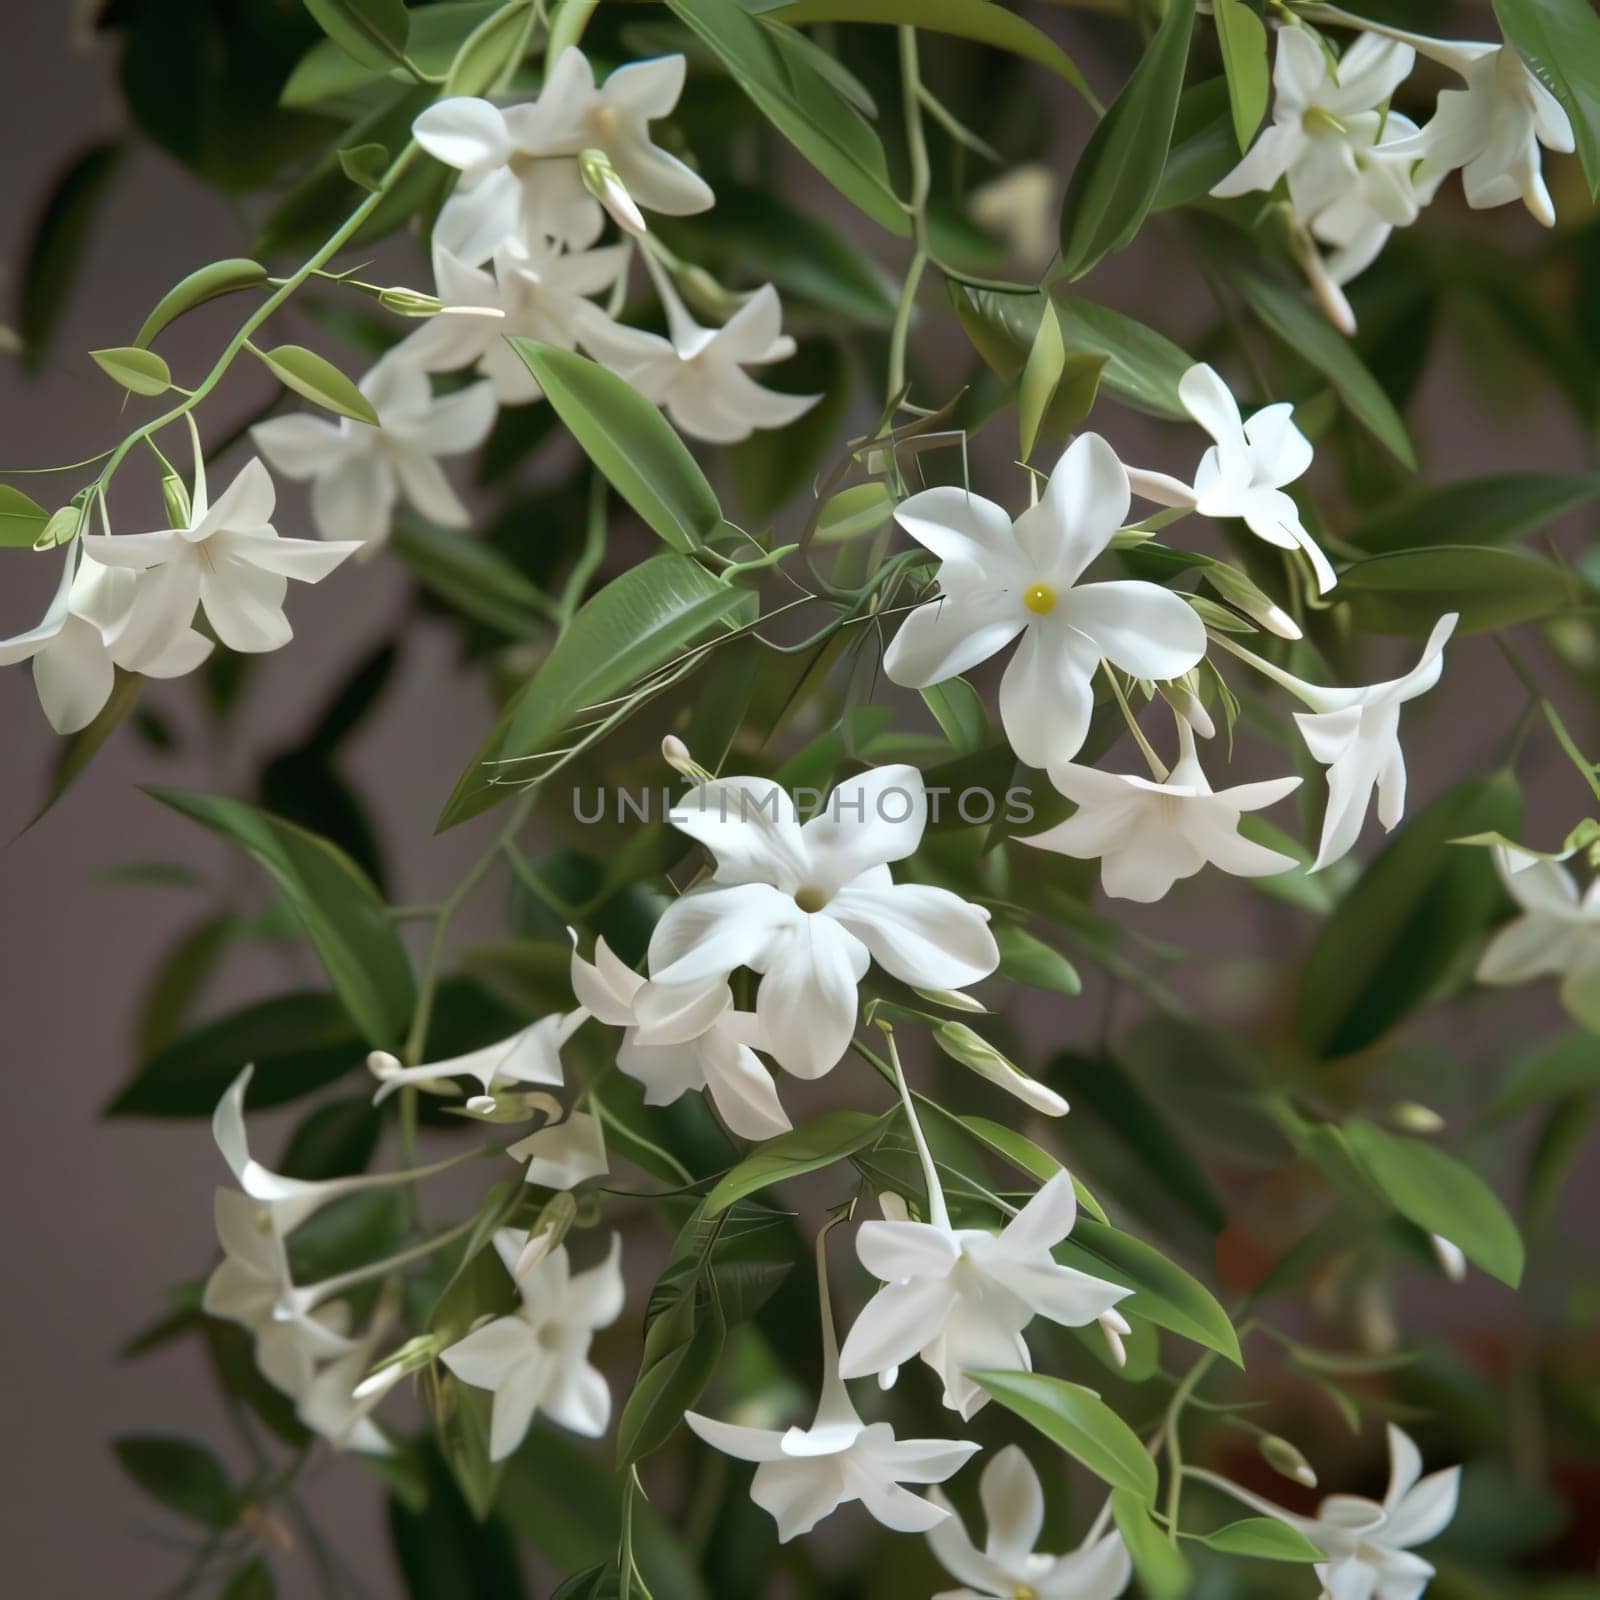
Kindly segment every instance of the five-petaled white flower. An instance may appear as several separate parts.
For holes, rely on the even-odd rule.
[[[624,1307],[624,1285],[620,1265],[620,1236],[613,1232],[607,1257],[595,1266],[573,1275],[564,1244],[543,1255],[516,1281],[522,1302],[514,1313],[487,1322],[441,1352],[440,1360],[465,1384],[493,1391],[489,1452],[491,1461],[503,1460],[517,1448],[540,1411],[560,1425],[586,1437],[600,1437],[608,1425],[612,1400],[605,1379],[588,1359],[594,1333],[615,1321]],[[514,1270],[528,1244],[526,1233],[501,1229],[494,1242],[509,1272]]]
[[[44,617],[34,628],[0,642],[0,666],[30,660],[41,706],[53,729],[60,734],[74,734],[88,725],[104,708],[114,685],[116,667],[130,665],[125,648],[113,648],[141,580],[135,572],[106,567],[74,546],[68,550],[62,578]],[[175,633],[160,653],[141,662],[144,675],[163,678],[183,676],[203,663],[212,652],[212,642],[190,627]]]
[[[885,673],[895,682],[919,689],[957,676],[1023,637],[1001,680],[998,703],[1006,736],[1020,760],[1035,767],[1072,758],[1083,744],[1093,709],[1093,676],[1103,660],[1136,678],[1167,681],[1195,667],[1205,653],[1205,627],[1181,596],[1142,580],[1080,584],[1077,580],[1125,522],[1131,498],[1128,474],[1108,443],[1096,434],[1084,434],[1061,456],[1038,503],[1013,521],[1000,506],[957,487],[938,487],[913,495],[896,508],[896,518],[911,536],[938,557],[941,594],[908,616],[884,656]]]
[[[253,440],[273,467],[295,481],[312,481],[310,501],[314,523],[324,539],[351,538],[373,546],[389,538],[395,506],[402,497],[428,520],[446,527],[466,527],[471,517],[436,459],[468,453],[482,443],[496,419],[496,396],[490,383],[476,384],[436,398],[425,371],[396,352],[379,361],[358,384],[379,418],[377,427],[345,417],[336,422],[303,412],[270,419],[252,429]]]
[[[997,1235],[980,1228],[952,1228],[936,1176],[929,1170],[929,1221],[892,1220],[863,1222],[855,1239],[862,1264],[884,1283],[854,1322],[841,1351],[841,1371],[847,1378],[875,1374],[890,1382],[901,1364],[918,1354],[944,1381],[944,1403],[969,1419],[988,1399],[969,1373],[976,1369],[1031,1370],[1031,1357],[1022,1332],[1036,1314],[1070,1328],[1097,1322],[1132,1291],[1055,1262],[1050,1251],[1070,1234],[1076,1219],[1076,1195],[1070,1178],[1063,1170],[1050,1179]]]
[[[1024,1595],[1040,1600],[1114,1600],[1123,1593],[1131,1577],[1131,1560],[1118,1532],[1092,1533],[1078,1549],[1057,1556],[1035,1551],[1044,1523],[1044,1502],[1039,1478],[1022,1449],[1010,1444],[992,1455],[981,1473],[979,1491],[988,1529],[983,1549],[974,1544],[956,1513],[927,1533],[928,1544],[942,1565],[964,1587],[938,1594],[933,1600],[1013,1600]],[[937,1504],[949,1506],[941,1491],[934,1489],[928,1497]]]
[[[606,246],[578,252],[561,252],[546,242],[528,246],[512,238],[494,251],[494,271],[462,262],[442,248],[435,251],[436,288],[446,310],[424,322],[400,347],[404,357],[428,371],[451,371],[470,366],[491,382],[496,400],[503,405],[517,405],[540,399],[542,392],[530,369],[507,341],[509,336],[525,336],[565,349],[574,349],[580,317],[594,309],[586,297],[611,289],[627,266],[629,246]]]
[[[744,369],[782,361],[795,353],[795,340],[781,332],[782,310],[776,290],[770,283],[750,293],[721,327],[702,327],[687,310],[670,277],[651,256],[646,258],[667,315],[668,337],[615,322],[594,306],[587,306],[577,333],[584,350],[663,408],[682,432],[707,442],[726,444],[741,441],[757,430],[784,427],[817,403],[821,396],[783,393],[760,386]]]
[[[781,1543],[807,1533],[844,1503],[856,1500],[880,1523],[897,1532],[926,1532],[951,1516],[948,1508],[909,1491],[904,1484],[940,1484],[956,1472],[980,1447],[973,1442],[938,1439],[898,1439],[888,1422],[863,1423],[842,1379],[824,1260],[825,1229],[816,1245],[824,1364],[818,1407],[811,1428],[770,1429],[730,1423],[687,1411],[684,1421],[707,1444],[738,1459],[758,1463],[750,1491],[752,1500],[775,1518]]]
[[[1436,1570],[1430,1563],[1413,1553],[1413,1548],[1434,1539],[1449,1524],[1457,1507],[1460,1467],[1446,1468],[1423,1477],[1420,1452],[1407,1434],[1391,1423],[1387,1429],[1391,1466],[1388,1488],[1382,1503],[1363,1496],[1343,1494],[1326,1497],[1314,1519],[1296,1515],[1212,1473],[1196,1469],[1194,1475],[1299,1530],[1328,1557],[1314,1567],[1328,1600],[1420,1600]]]
[[[1198,760],[1187,724],[1179,720],[1181,756],[1164,783],[1133,774],[1116,774],[1073,763],[1053,764],[1048,771],[1053,785],[1079,808],[1071,818],[1021,842],[1079,859],[1101,859],[1103,888],[1109,896],[1149,903],[1163,898],[1177,880],[1190,877],[1209,864],[1240,877],[1267,876],[1293,869],[1295,860],[1239,834],[1241,814],[1274,804],[1300,786],[1296,776],[1235,786],[1213,793]]]
[[[1164,474],[1128,469],[1133,492],[1163,505],[1191,507],[1207,518],[1241,518],[1256,536],[1279,548],[1301,550],[1313,568],[1319,592],[1328,592],[1337,581],[1329,560],[1303,525],[1298,508],[1284,488],[1302,477],[1313,463],[1313,447],[1294,421],[1292,403],[1270,404],[1243,421],[1235,397],[1213,367],[1199,363],[1186,371],[1179,383],[1179,394],[1186,411],[1215,441],[1199,462],[1192,487]]]
[[[1433,117],[1421,130],[1384,146],[1392,157],[1420,159],[1413,178],[1419,190],[1429,197],[1452,171],[1460,170],[1467,204],[1477,210],[1522,201],[1534,218],[1547,227],[1555,225],[1555,209],[1542,173],[1541,145],[1555,152],[1571,153],[1576,146],[1570,118],[1555,97],[1531,72],[1515,48],[1507,44],[1448,41],[1403,35],[1417,50],[1450,67],[1465,80],[1465,88],[1442,90]]]
[[[761,974],[756,1013],[766,1047],[782,1066],[801,1077],[819,1077],[834,1066],[848,1047],[857,1016],[857,987],[873,959],[893,976],[920,988],[956,989],[989,975],[1000,961],[987,911],[938,886],[894,883],[888,866],[917,850],[927,819],[924,781],[915,767],[878,767],[835,788],[819,814],[800,825],[792,798],[773,781],[750,777],[721,778],[695,788],[669,814],[674,825],[704,845],[717,860],[711,883],[682,895],[663,913],[650,941],[648,965],[653,979],[666,984],[702,984],[744,965]]]
[[[440,161],[462,172],[461,182],[441,213],[436,235],[449,251],[473,265],[483,261],[508,237],[520,237],[531,244],[550,237],[572,248],[585,248],[599,235],[602,209],[583,184],[575,158],[587,150],[602,150],[637,206],[667,215],[684,215],[708,209],[715,198],[702,177],[651,141],[648,123],[671,114],[681,94],[687,67],[681,54],[622,65],[598,88],[588,59],[575,47],[568,47],[552,68],[536,101],[500,109],[485,99],[457,98],[437,102],[418,117],[413,128],[418,143]]]
[[[213,504],[208,504],[204,474],[198,459],[187,527],[129,535],[84,535],[85,553],[105,565],[143,573],[126,614],[107,643],[120,663],[140,672],[170,657],[190,628],[198,605],[223,645],[240,652],[266,652],[282,647],[293,635],[284,610],[288,579],[317,583],[362,546],[359,540],[314,540],[280,537],[270,523],[276,498],[272,479],[259,459],[252,459]]]
[[[789,1130],[792,1124],[780,1104],[773,1079],[754,1052],[762,1037],[756,1014],[734,1009],[732,991],[722,976],[683,986],[653,983],[626,966],[601,938],[596,939],[594,963],[586,962],[574,951],[571,967],[573,990],[583,1008],[603,1023],[626,1030],[617,1053],[617,1066],[644,1086],[646,1104],[670,1104],[688,1090],[705,1090],[730,1130],[744,1139],[763,1140]]]
[[[1477,970],[1478,981],[1495,985],[1521,984],[1543,976],[1559,976],[1561,1002],[1569,1014],[1587,1028],[1600,1034],[1600,875],[1581,894],[1570,872],[1560,862],[1510,848],[1496,847],[1495,861],[1507,888],[1521,913],[1497,932],[1484,952]]]
[[[519,1083],[561,1088],[564,1081],[560,1049],[584,1019],[583,1011],[547,1016],[508,1038],[452,1059],[406,1068],[390,1052],[374,1051],[368,1056],[367,1067],[379,1081],[373,1104],[378,1104],[406,1084],[417,1084],[434,1092],[454,1092],[448,1080],[461,1077],[477,1079],[483,1092],[466,1100],[468,1110],[492,1111],[496,1089]]]

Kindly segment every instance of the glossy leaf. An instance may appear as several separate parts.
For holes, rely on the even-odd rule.
[[[518,336],[508,340],[527,364],[557,414],[605,478],[667,545],[683,552],[697,547],[722,521],[716,495],[686,447],[659,411],[623,379],[583,356]]]
[[[837,1111],[824,1114],[757,1147],[720,1180],[707,1198],[706,1215],[714,1216],[736,1202],[775,1184],[831,1165],[866,1147],[888,1130],[898,1114],[895,1110],[878,1117],[860,1111]]]
[[[408,958],[383,905],[368,879],[343,853],[314,834],[236,800],[153,788],[152,796],[246,850],[272,876],[307,933],[346,1008],[372,1047],[392,1047],[409,1027],[415,994]]]
[[[1500,903],[1501,894],[1492,863],[1482,849],[1452,847],[1452,841],[1483,831],[1515,832],[1521,810],[1514,780],[1504,773],[1452,788],[1401,826],[1321,928],[1303,969],[1295,1029],[1302,1047],[1318,1056],[1337,1057],[1365,1047],[1432,997],[1465,948],[1477,938]]]
[[[990,1396],[1076,1459],[1115,1490],[1121,1490],[1148,1504],[1155,1496],[1157,1485],[1156,1465],[1133,1430],[1092,1391],[1080,1385],[1035,1373],[979,1371],[969,1374]]]
[[[535,0],[511,0],[490,12],[465,40],[452,60],[444,94],[452,96],[479,96],[506,86],[525,57],[540,9]]]
[[[122,1468],[145,1493],[186,1519],[214,1529],[230,1527],[235,1520],[241,1505],[220,1462],[210,1451],[181,1438],[149,1435],[128,1435],[113,1440],[113,1449]]]
[[[1115,1490],[1112,1496],[1113,1516],[1135,1570],[1141,1592],[1152,1600],[1177,1600],[1188,1592],[1192,1580],[1188,1561],[1166,1532],[1156,1524],[1144,1499],[1126,1490]]]
[[[1487,477],[1471,477],[1420,489],[1367,515],[1340,535],[1344,541],[1372,554],[1409,551],[1440,545],[1465,546],[1506,545],[1540,529],[1574,509],[1600,497],[1600,472],[1519,472]]]
[[[1198,1538],[1209,1548],[1220,1553],[1258,1560],[1297,1562],[1319,1562],[1325,1559],[1325,1553],[1295,1528],[1272,1517],[1250,1517],[1233,1522]]]
[[[1000,974],[1010,981],[1071,996],[1081,993],[1082,981],[1075,967],[1064,955],[1041,939],[1013,924],[998,924],[993,930],[1000,952]]]
[[[409,14],[403,0],[303,0],[304,5],[326,34],[355,61],[376,71],[386,71],[403,61],[409,32]]]
[[[1105,256],[1127,246],[1150,210],[1162,177],[1184,79],[1195,15],[1195,0],[1168,0],[1161,23],[1125,87],[1095,128],[1073,172],[1064,201],[1061,222],[1062,268],[1070,279],[1080,278]]]
[[[136,347],[117,347],[88,352],[90,357],[112,380],[133,393],[146,397],[159,395],[171,388],[171,373],[165,360],[155,353]]]
[[[1593,598],[1593,591],[1552,561],[1523,550],[1442,543],[1418,550],[1401,550],[1357,562],[1341,571],[1339,589],[1362,628],[1379,633],[1426,637],[1443,612],[1459,612],[1458,633],[1463,635],[1553,616]]]
[[[258,352],[260,358],[277,379],[289,389],[336,414],[374,426],[378,424],[377,413],[353,381],[325,358],[306,348],[294,345],[280,345],[272,350]]]
[[[1240,152],[1247,150],[1266,112],[1271,89],[1266,28],[1261,16],[1246,0],[1213,0],[1213,13],[1222,53],[1234,128]]]
[[[1495,14],[1511,44],[1519,51],[1527,65],[1562,104],[1572,122],[1579,154],[1592,196],[1600,193],[1600,17],[1589,0],[1493,0]]]
[[[51,513],[21,490],[9,485],[0,484],[0,548],[30,548],[49,522]]]
[[[268,279],[267,269],[259,263],[245,258],[231,258],[209,264],[191,273],[166,293],[147,316],[134,341],[135,347],[146,348],[169,325],[181,315],[199,305],[229,293],[266,286]]]

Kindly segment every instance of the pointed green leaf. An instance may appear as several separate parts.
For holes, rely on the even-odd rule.
[[[241,1502],[235,1494],[222,1465],[209,1450],[177,1437],[138,1435],[114,1439],[112,1447],[124,1471],[147,1494],[181,1516],[211,1528],[228,1528],[236,1519]]]
[[[0,548],[31,548],[50,520],[50,513],[25,493],[9,485],[0,484]]]
[[[237,291],[266,286],[268,279],[267,269],[256,261],[242,258],[233,258],[212,263],[189,274],[167,293],[145,319],[134,342],[135,346],[145,348],[173,321],[185,312],[212,299]]]
[[[129,391],[144,396],[157,396],[171,388],[170,370],[165,360],[155,353],[139,347],[115,347],[88,352],[92,360],[116,382]]]
[[[1111,1495],[1114,1519],[1138,1578],[1141,1592],[1153,1600],[1178,1600],[1189,1591],[1191,1575],[1187,1559],[1165,1531],[1155,1523],[1144,1500],[1124,1490],[1117,1490]]]
[[[1326,1559],[1325,1553],[1295,1527],[1271,1517],[1253,1517],[1239,1520],[1198,1538],[1207,1547],[1220,1553],[1261,1560],[1296,1562],[1319,1562]]]
[[[715,1216],[739,1200],[779,1182],[827,1167],[861,1150],[882,1135],[900,1113],[893,1111],[877,1116],[855,1111],[828,1112],[757,1147],[718,1182],[706,1200],[705,1215]]]
[[[1246,0],[1213,0],[1213,11],[1224,63],[1234,128],[1240,151],[1247,150],[1266,112],[1270,93],[1267,31],[1261,16]]]
[[[1539,80],[1557,97],[1571,120],[1582,165],[1592,194],[1600,194],[1600,19],[1591,0],[1494,0],[1494,10],[1507,38]]]
[[[1371,632],[1425,637],[1443,612],[1459,612],[1458,634],[1464,635],[1554,616],[1594,599],[1594,590],[1550,560],[1521,549],[1441,544],[1413,550],[1397,550],[1357,562],[1340,572],[1339,595],[1346,598],[1360,627]]]
[[[286,387],[332,412],[372,426],[378,426],[378,415],[355,383],[325,358],[306,348],[294,345],[281,345],[270,351],[257,351],[258,356],[278,380]]]
[[[356,62],[375,71],[386,71],[404,61],[409,31],[409,15],[403,0],[304,0],[305,7],[327,35]]]

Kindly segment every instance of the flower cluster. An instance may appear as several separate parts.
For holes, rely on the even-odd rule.
[[[1411,225],[1452,172],[1460,171],[1468,205],[1478,210],[1521,201],[1540,223],[1553,226],[1556,212],[1542,175],[1541,148],[1570,153],[1576,145],[1567,113],[1510,44],[1448,41],[1411,33],[1320,5],[1316,15],[1360,32],[1340,56],[1300,17],[1278,29],[1272,119],[1238,165],[1210,192],[1224,199],[1285,185],[1298,256],[1329,318],[1348,334],[1356,324],[1342,288],[1375,260],[1395,228]],[[1391,107],[1392,96],[1411,73],[1419,54],[1457,74],[1464,86],[1441,91],[1432,118],[1421,128]]]

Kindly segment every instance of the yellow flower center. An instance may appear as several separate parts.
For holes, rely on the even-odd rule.
[[[1040,615],[1050,614],[1057,602],[1056,592],[1048,585],[1041,583],[1034,583],[1025,592],[1023,598],[1024,605],[1031,611]]]
[[[1311,106],[1303,113],[1302,126],[1307,133],[1329,133],[1344,135],[1349,131],[1347,125],[1335,114],[1319,106]]]
[[[804,913],[817,913],[827,904],[830,897],[824,890],[814,886],[803,886],[795,892],[793,897],[797,905]]]
[[[1037,1591],[1028,1584],[1018,1584],[1013,1591],[1013,1600],[1038,1600]]]

